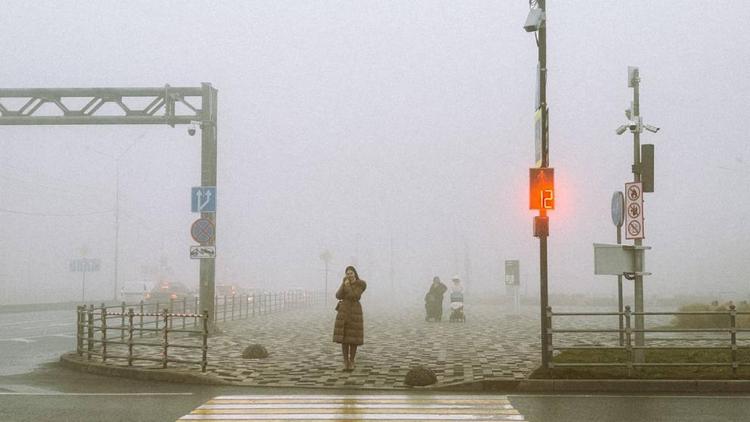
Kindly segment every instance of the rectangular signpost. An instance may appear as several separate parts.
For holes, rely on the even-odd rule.
[[[100,259],[96,258],[82,258],[78,259],[74,259],[70,260],[69,264],[69,268],[71,272],[82,272],[82,294],[81,298],[82,302],[85,302],[85,278],[86,272],[96,272],[100,270],[101,264]]]
[[[505,275],[506,293],[509,289],[514,299],[514,314],[520,314],[520,267],[519,260],[505,260]]]

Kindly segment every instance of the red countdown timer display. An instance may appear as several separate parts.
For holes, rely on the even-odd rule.
[[[541,210],[542,209],[550,210],[554,209],[555,196],[554,191],[554,168],[530,168],[530,184],[529,209]]]

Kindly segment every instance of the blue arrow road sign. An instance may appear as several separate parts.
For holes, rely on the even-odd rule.
[[[200,213],[207,212],[216,212],[216,187],[192,187],[191,192],[191,208],[192,212]]]

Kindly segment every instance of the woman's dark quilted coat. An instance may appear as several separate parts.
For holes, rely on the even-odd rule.
[[[364,341],[363,314],[362,308],[359,301],[366,288],[366,282],[362,280],[356,280],[347,287],[343,281],[336,294],[336,298],[340,300],[336,311],[338,311],[335,322],[333,338],[334,342],[347,344],[362,345]]]

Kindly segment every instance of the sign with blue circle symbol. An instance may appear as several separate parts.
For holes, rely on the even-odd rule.
[[[199,187],[192,187],[191,192],[191,211],[197,213],[216,212],[216,187],[210,187],[203,186]]]

